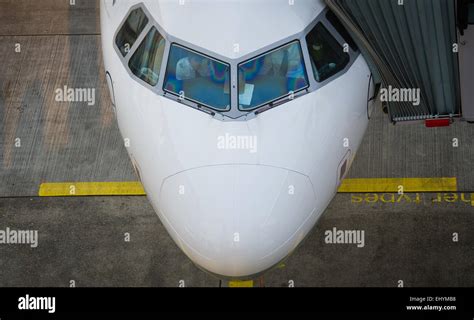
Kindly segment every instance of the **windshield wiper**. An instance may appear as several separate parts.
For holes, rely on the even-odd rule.
[[[198,103],[197,105],[197,109],[207,113],[211,115],[211,116],[215,116],[216,114],[216,112],[206,106],[203,105]]]
[[[308,93],[308,89],[305,89],[293,94],[293,96],[291,99],[292,94],[289,94],[277,100],[275,100],[264,105],[258,108],[254,111],[254,114],[257,115],[268,110],[293,100],[303,94]]]

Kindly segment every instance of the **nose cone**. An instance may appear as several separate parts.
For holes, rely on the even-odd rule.
[[[276,264],[288,255],[304,237],[314,224],[312,217],[315,207],[315,194],[310,180],[304,175],[284,169],[258,165],[224,165],[205,167],[189,170],[167,178],[163,183],[159,204],[161,215],[168,230],[175,241],[188,256],[195,263],[212,273],[227,277],[246,277],[262,272]]]

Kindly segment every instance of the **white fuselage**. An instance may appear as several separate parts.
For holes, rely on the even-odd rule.
[[[252,57],[253,52],[303,31],[325,9],[321,0],[296,1],[296,8],[278,8],[277,2],[288,5],[288,0],[225,1],[186,1],[187,8],[179,7],[179,1],[123,1],[101,0],[101,22],[103,54],[106,71],[111,75],[117,119],[122,136],[129,144],[127,149],[139,173],[149,199],[163,224],[176,243],[195,264],[214,274],[226,277],[245,278],[265,271],[278,263],[293,251],[313,227],[334,196],[341,181],[341,166],[345,160],[348,169],[360,144],[368,123],[367,104],[370,70],[360,53],[346,72],[319,88],[243,121],[225,121],[158,94],[131,77],[115,47],[114,36],[133,5],[142,4],[164,30],[186,44],[192,44],[214,53],[217,57],[237,60],[243,57]],[[253,15],[244,13],[266,4],[271,3],[268,8]],[[225,9],[235,13],[224,16]],[[263,15],[263,21],[251,21]],[[235,43],[239,44],[239,50],[235,50]]]

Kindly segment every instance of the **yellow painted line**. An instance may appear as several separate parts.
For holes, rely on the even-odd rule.
[[[230,288],[245,287],[253,287],[253,282],[252,280],[244,281],[240,281],[234,280],[236,281],[229,281],[228,285]]]
[[[399,192],[399,186],[403,186],[403,192],[457,192],[457,179],[455,178],[374,178],[352,179],[345,179],[337,192],[344,193],[384,193]],[[39,192],[39,196],[44,197],[75,196],[102,196],[125,195],[146,195],[145,190],[140,182],[64,182],[60,183],[44,183],[40,185]]]
[[[457,178],[445,178],[379,178],[357,179],[345,179],[337,192],[344,193],[397,193],[400,191],[399,187],[403,185],[403,192],[457,192]]]
[[[63,183],[44,183],[40,185],[39,192],[39,196],[44,197],[77,196],[101,196],[124,195],[145,195],[145,190],[140,182],[67,182]]]

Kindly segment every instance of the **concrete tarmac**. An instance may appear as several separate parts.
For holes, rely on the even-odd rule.
[[[332,202],[317,225],[286,262],[264,275],[265,286],[285,287],[290,285],[331,287],[350,286],[414,287],[433,286],[474,286],[474,234],[471,229],[474,224],[473,203],[460,200],[474,199],[472,194],[459,195],[455,203],[453,194],[428,194],[391,195],[339,194]],[[219,286],[219,280],[198,269],[172,241],[145,197],[76,197],[72,198],[5,198],[0,200],[0,231],[6,228],[38,230],[38,245],[35,249],[28,245],[0,244],[0,286],[52,286],[67,287],[73,279],[77,286],[158,286],[177,287],[183,279],[186,286]],[[334,230],[364,230],[364,245],[327,243],[326,232]]]

